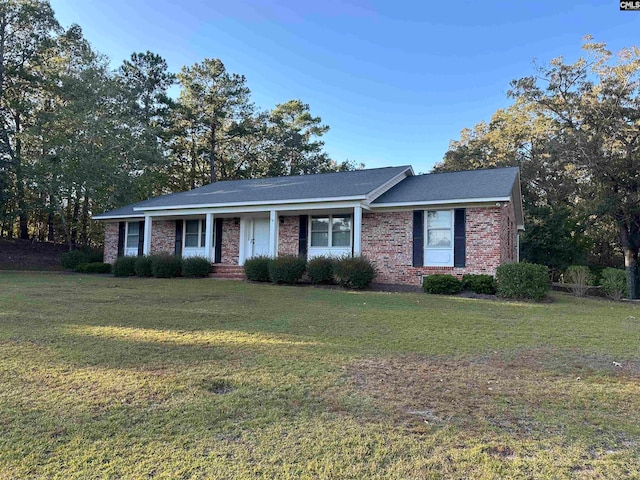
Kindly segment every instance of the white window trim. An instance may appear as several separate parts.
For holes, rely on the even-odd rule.
[[[184,219],[183,223],[182,246],[183,250],[200,250],[206,248],[206,219]],[[198,234],[199,246],[195,247],[190,247],[186,246],[186,239],[187,231],[186,233],[187,221],[198,220]],[[212,234],[212,246],[215,246],[215,228]],[[200,245],[202,238],[203,233],[205,232],[204,245]]]
[[[333,246],[333,214],[325,215],[309,215],[308,238],[308,248],[319,249],[351,249],[353,245],[354,221],[354,215],[349,213],[344,213],[342,214],[335,214],[335,216],[340,217],[348,216],[350,219],[350,226],[349,245],[343,246]],[[319,218],[329,218],[328,242],[328,246],[315,246],[311,244],[312,236],[312,222],[314,217]]]
[[[423,225],[424,232],[423,263],[425,267],[454,267],[455,231],[455,209],[428,209],[424,211],[424,227]],[[428,224],[428,211],[446,211],[450,212],[451,225],[450,223],[451,240],[450,247],[428,247],[428,239],[429,241],[428,233],[429,229]],[[427,262],[427,251],[451,251],[451,261],[447,264],[431,264]]]
[[[129,227],[130,223],[135,223],[139,225],[139,221],[127,221],[125,227],[125,235],[124,250],[124,254],[127,255],[127,251],[135,249],[136,251],[136,257],[138,254],[138,248],[140,236],[140,229],[139,227],[138,234],[138,239],[134,246],[130,246],[128,245],[129,233]]]

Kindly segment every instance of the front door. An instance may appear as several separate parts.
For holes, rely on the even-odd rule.
[[[246,249],[246,258],[250,258],[258,256],[269,256],[269,219],[252,219],[247,222]]]

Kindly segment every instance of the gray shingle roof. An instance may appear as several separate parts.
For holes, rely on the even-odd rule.
[[[408,177],[373,201],[372,205],[392,203],[415,203],[460,200],[471,199],[488,199],[509,197],[518,178],[519,167],[510,167],[492,169],[428,174]]]
[[[193,190],[156,197],[145,201],[123,207],[93,216],[97,219],[115,216],[141,216],[141,212],[133,209],[139,207],[161,208],[165,207],[170,208],[220,204],[253,203],[257,204],[293,200],[318,199],[327,199],[339,197],[357,197],[364,196],[411,168],[410,166],[399,166],[332,173],[216,182]]]

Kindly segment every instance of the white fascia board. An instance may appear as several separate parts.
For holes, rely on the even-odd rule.
[[[150,207],[134,207],[133,211],[144,211],[144,212],[173,210],[198,209],[204,208],[211,209],[215,209],[231,207],[237,207],[250,206],[261,209],[268,209],[274,206],[293,204],[297,205],[323,202],[323,203],[343,201],[354,201],[367,199],[364,194],[359,196],[350,196],[323,198],[297,199],[273,201],[267,203],[258,203],[254,201],[211,204],[200,204],[172,206]]]
[[[480,198],[453,199],[449,200],[422,201],[420,202],[402,202],[371,204],[370,207],[374,210],[380,208],[408,208],[415,207],[417,208],[425,206],[432,206],[436,205],[441,206],[451,205],[484,203],[499,202],[511,201],[511,196],[506,197]]]
[[[387,182],[368,193],[366,197],[366,202],[370,203],[383,194],[402,181],[406,178],[414,175],[412,167],[409,167],[400,173]]]
[[[362,205],[360,201],[354,201],[350,202],[324,202],[297,204],[268,204],[255,206],[240,206],[214,207],[189,208],[181,209],[159,211],[155,210],[148,213],[152,217],[175,216],[203,215],[207,213],[212,213],[216,215],[225,214],[237,214],[248,213],[269,212],[272,210],[279,212],[309,210],[325,210],[332,209],[351,208]]]
[[[117,219],[121,220],[128,219],[143,219],[146,217],[145,216],[142,212],[138,215],[107,215],[105,216],[101,215],[97,216],[93,216],[92,219],[97,221],[106,220]]]

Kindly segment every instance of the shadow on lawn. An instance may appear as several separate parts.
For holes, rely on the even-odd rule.
[[[250,359],[255,356],[267,356],[275,359],[316,357],[323,344],[316,342],[299,340],[294,337],[250,333],[234,330],[215,330],[185,331],[170,329],[157,329],[117,326],[77,325],[65,325],[62,337],[54,346],[62,359],[80,365],[97,365],[115,368],[145,366],[199,363],[210,361]]]

